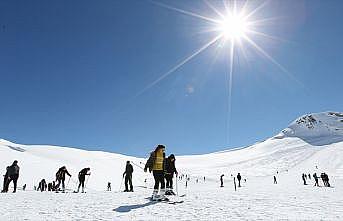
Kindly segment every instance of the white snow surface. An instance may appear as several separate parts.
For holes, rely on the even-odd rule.
[[[150,202],[147,198],[152,194],[153,175],[142,171],[146,159],[99,151],[89,151],[72,148],[42,145],[21,145],[0,139],[0,168],[5,174],[5,168],[15,160],[19,160],[20,174],[18,182],[19,189],[17,193],[0,193],[0,220],[343,220],[343,113],[331,112],[304,115],[296,120],[274,137],[248,147],[200,155],[176,156],[176,165],[180,174],[187,174],[191,176],[186,189],[185,180],[174,181],[174,188],[180,195],[187,194],[183,197],[169,197],[173,200],[183,200],[185,203],[175,204]],[[72,175],[67,187],[67,193],[41,192],[34,191],[33,187],[44,177],[48,182],[54,180],[56,171],[64,164]],[[131,161],[134,167],[133,181],[135,193],[126,193],[119,191],[123,190],[122,177],[127,159]],[[321,187],[314,187],[313,178],[307,180],[309,185],[303,185],[301,177],[302,173],[311,174],[315,173],[319,174],[325,172],[329,175],[331,187],[323,187],[320,179]],[[71,193],[76,189],[78,172],[85,167],[91,167],[91,175],[87,184],[86,193]],[[239,171],[243,178],[242,187],[234,191],[233,178]],[[224,188],[219,188],[219,176],[224,173]],[[112,192],[105,191],[108,182],[112,182]],[[27,184],[27,191],[21,191],[22,184]],[[273,184],[273,175],[277,176],[278,184]],[[166,147],[167,154],[172,153],[172,147]],[[202,180],[205,175],[206,181]]]

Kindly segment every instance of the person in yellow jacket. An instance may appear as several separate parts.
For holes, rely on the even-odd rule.
[[[155,183],[152,198],[152,200],[168,200],[165,196],[165,182],[164,178],[165,170],[165,146],[163,145],[158,145],[153,152],[151,152],[150,156],[146,163],[144,170],[146,173],[149,168],[149,172],[153,172]],[[160,193],[158,196],[159,186],[160,184]]]

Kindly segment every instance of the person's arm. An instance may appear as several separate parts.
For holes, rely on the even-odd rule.
[[[71,174],[67,171],[69,170],[65,170],[66,174],[71,177]]]
[[[148,159],[145,165],[144,170],[146,173],[147,171],[148,167],[150,172],[151,172],[151,170],[153,163],[153,152]]]

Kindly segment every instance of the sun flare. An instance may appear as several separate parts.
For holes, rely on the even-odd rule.
[[[239,39],[245,36],[248,29],[248,24],[246,20],[243,16],[235,14],[229,14],[220,22],[217,28],[218,30],[222,35],[225,39]]]

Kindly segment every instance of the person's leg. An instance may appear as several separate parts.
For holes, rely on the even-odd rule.
[[[171,174],[169,182],[169,188],[172,189],[173,189],[173,177]]]
[[[4,192],[8,192],[10,183],[11,181],[10,177],[7,177],[7,178],[5,183]]]
[[[77,192],[79,192],[81,185],[81,179],[79,179],[79,183],[78,187]]]
[[[61,182],[62,182],[62,190],[64,193],[65,189],[65,180],[63,178]]]
[[[128,192],[128,181],[129,179],[127,174],[125,177],[125,190],[123,191]]]
[[[163,171],[159,171],[159,176],[158,174],[159,180],[159,182],[161,186],[160,189],[160,196],[161,200],[164,200],[166,198],[165,195],[166,190],[165,187],[165,182],[164,175]]]
[[[13,178],[13,180],[14,188],[13,193],[15,193],[17,189],[17,183],[18,177],[16,174]]]
[[[130,191],[132,192],[133,190],[132,179],[132,175],[130,175],[129,178]]]
[[[154,201],[157,197],[159,185],[159,181],[157,171],[153,171],[153,175],[154,179],[155,182],[154,187],[152,198]]]
[[[81,182],[82,189],[82,193],[84,193],[85,179],[82,179]]]
[[[169,175],[165,175],[166,186],[167,190],[169,187],[169,183],[170,185],[169,180]]]
[[[154,189],[158,190],[159,186],[159,179],[158,175],[156,171],[153,171],[154,181],[155,181],[154,188]]]

